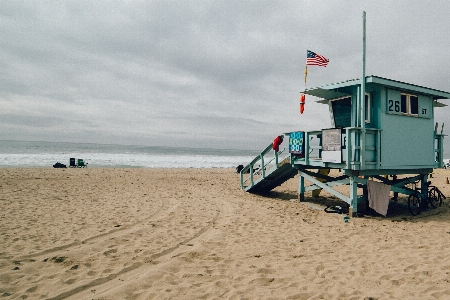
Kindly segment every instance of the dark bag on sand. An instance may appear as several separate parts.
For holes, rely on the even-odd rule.
[[[66,165],[59,162],[58,162],[52,166],[55,168],[66,168]]]
[[[236,168],[236,173],[240,173],[241,171],[244,167],[243,165],[238,165]]]

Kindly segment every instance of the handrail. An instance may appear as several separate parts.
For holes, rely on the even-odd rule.
[[[381,165],[381,135],[382,129],[374,128],[348,127],[342,129],[343,134],[346,136],[346,154],[343,158],[347,169],[352,169],[356,166],[360,169],[364,169],[366,164],[371,166],[372,169],[375,164],[375,169],[380,169]],[[322,139],[321,137],[322,131],[315,130],[313,131],[305,131],[304,144],[305,154],[304,158],[297,159],[301,164],[308,165],[322,159]],[[373,158],[367,157],[367,151],[372,152]],[[371,136],[368,144],[366,144],[366,136]],[[316,142],[312,145],[313,138],[317,138]],[[294,156],[291,161],[293,164],[296,159]]]
[[[371,165],[375,163],[377,169],[379,169],[381,165],[381,147],[380,149],[381,141],[381,134],[382,129],[372,128],[349,127],[345,128],[346,132],[347,142],[347,153],[346,168],[349,170],[351,165],[359,164],[359,169],[365,169],[365,165],[366,163]],[[370,150],[375,151],[375,162],[367,162],[365,155],[366,150]],[[367,134],[375,135],[375,141],[373,146],[367,146],[365,143]]]
[[[280,155],[285,152],[286,148],[282,148],[279,152],[272,149],[274,143],[271,143],[247,165],[240,171],[240,178],[241,188],[244,189],[250,186],[254,186],[256,180],[266,177],[266,172],[267,168],[271,163],[275,161],[274,167],[278,168]],[[266,160],[264,156],[272,151],[274,152],[274,156],[270,159]],[[245,185],[249,182],[247,181],[251,181],[249,185]],[[257,168],[254,167],[257,166]]]
[[[444,164],[443,157],[443,140],[446,135],[442,134],[435,133],[434,143],[435,161],[435,168],[442,168]]]

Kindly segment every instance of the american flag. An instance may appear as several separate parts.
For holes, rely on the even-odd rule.
[[[311,66],[322,66],[326,67],[329,61],[330,60],[324,57],[309,50],[307,50],[306,66],[310,65]]]

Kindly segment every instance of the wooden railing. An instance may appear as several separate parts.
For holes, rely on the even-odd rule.
[[[379,169],[381,165],[381,150],[380,146],[381,142],[381,129],[369,128],[349,127],[343,129],[343,138],[344,140],[342,145],[343,159],[343,168],[350,169],[362,169],[366,168],[375,169]],[[298,159],[292,156],[292,163],[299,162],[305,165],[312,165],[321,164],[322,156],[322,131],[309,131],[305,133],[304,144],[305,154],[304,158]],[[364,152],[360,150],[364,148]]]
[[[434,145],[435,159],[435,168],[442,168],[444,164],[443,157],[443,140],[445,135],[443,134],[439,134],[435,133],[435,141]]]
[[[255,183],[262,179],[266,177],[266,173],[269,174],[274,168],[278,168],[280,162],[285,158],[289,156],[287,148],[281,148],[279,152],[272,149],[274,143],[271,143],[257,156],[247,165],[241,170],[240,174],[240,178],[241,188],[244,189],[250,186],[253,187]]]
[[[369,165],[371,165],[370,169],[380,169],[381,163],[380,157],[381,157],[381,129],[370,128],[350,127],[345,129],[346,131],[346,146],[347,150],[346,165],[346,169],[357,169],[364,170]],[[360,150],[364,148],[364,152]],[[358,165],[360,167],[354,167]]]

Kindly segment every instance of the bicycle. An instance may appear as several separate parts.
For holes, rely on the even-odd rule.
[[[429,206],[434,209],[442,205],[443,199],[447,199],[443,194],[436,186],[432,186],[430,181],[426,182],[423,188],[419,188],[416,186],[418,181],[413,183],[414,187],[414,192],[409,195],[408,200],[408,209],[412,216],[416,216],[420,214],[422,210],[424,210]]]
[[[429,185],[428,198],[428,200],[432,208],[436,208],[442,205],[444,199],[446,199],[445,195],[435,186]]]

